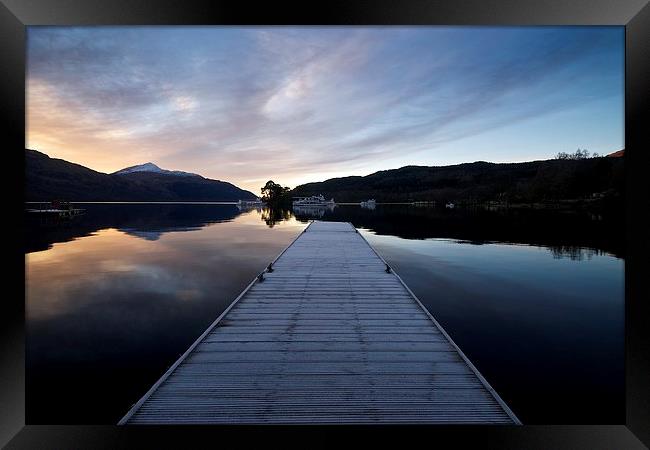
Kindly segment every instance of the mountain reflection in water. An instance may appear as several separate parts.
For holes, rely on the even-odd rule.
[[[305,224],[311,220],[350,221],[356,228],[364,228],[378,235],[391,235],[409,239],[448,238],[478,245],[493,242],[515,243],[546,246],[556,257],[587,258],[600,251],[624,258],[624,224],[621,217],[583,212],[562,212],[542,210],[513,210],[493,211],[477,209],[472,210],[423,207],[408,205],[381,205],[375,209],[363,208],[356,205],[333,205],[325,207],[288,209],[260,207],[242,207],[232,204],[83,204],[89,213],[69,221],[52,226],[27,225],[25,253],[49,249],[54,242],[64,242],[88,235],[101,229],[112,228],[149,240],[157,240],[162,233],[197,230],[211,224],[231,221],[242,214],[256,213],[260,219],[270,227],[284,221],[297,221]]]

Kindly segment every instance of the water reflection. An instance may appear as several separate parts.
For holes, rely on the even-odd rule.
[[[68,221],[56,223],[45,227],[38,223],[27,221],[25,253],[49,249],[54,242],[66,242],[82,236],[88,236],[97,231],[103,229],[114,228],[148,240],[156,240],[164,233],[174,231],[194,231],[215,223],[229,222],[242,213],[234,204],[83,204],[87,214]]]
[[[526,210],[502,211],[450,209],[409,205],[379,205],[374,209],[351,205],[333,205],[313,207],[296,207],[292,210],[254,206],[247,207],[231,204],[86,204],[87,214],[73,220],[46,227],[41,225],[27,224],[25,253],[49,249],[54,242],[64,242],[108,228],[114,228],[145,240],[158,240],[163,233],[174,231],[195,231],[211,224],[231,221],[243,214],[254,215],[271,228],[281,222],[307,222],[314,219],[352,222],[357,228],[365,228],[377,234],[413,239],[448,238],[479,245],[484,243],[504,242],[546,246],[555,257],[589,258],[597,252],[604,252],[624,258],[624,224],[620,217],[600,214]]]
[[[561,248],[575,247],[597,249],[619,257],[625,257],[624,244],[625,229],[623,219],[618,215],[600,215],[598,220],[593,219],[594,215],[588,212],[565,212],[542,210],[507,210],[491,211],[483,209],[447,209],[443,207],[421,207],[409,205],[377,205],[375,210],[365,209],[355,205],[339,205],[335,210],[327,211],[320,220],[340,220],[352,222],[356,227],[368,229],[379,235],[397,236],[407,239],[449,238],[476,243],[506,242]]]
[[[239,293],[247,283],[299,233],[313,216],[297,211],[262,208],[239,208],[235,205],[86,204],[87,213],[73,221],[45,227],[31,224],[26,230],[27,423],[115,423],[141,395]],[[351,221],[396,270],[523,420],[530,423],[619,423],[622,398],[623,262],[623,253],[621,222],[604,215],[592,220],[589,214],[562,214],[547,212],[468,211],[381,204],[373,210],[354,205],[323,209],[321,219]],[[561,413],[556,412],[558,401],[564,405]]]
[[[289,221],[293,216],[291,211],[279,208],[269,208],[267,207],[260,210],[260,217],[269,227],[273,227],[275,225],[279,222],[285,221]]]
[[[326,205],[293,205],[292,211],[297,218],[323,218],[326,213],[334,211],[337,206],[336,204],[328,204]]]

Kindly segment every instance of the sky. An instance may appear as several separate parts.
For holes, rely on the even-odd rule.
[[[573,152],[579,148],[604,155],[624,148],[624,27],[197,27],[120,27],[29,27],[27,40],[26,147],[106,173],[150,161],[165,169],[188,171],[230,182],[256,193],[269,178],[286,186],[413,165],[437,166],[477,161],[514,162],[553,158],[558,152]]]

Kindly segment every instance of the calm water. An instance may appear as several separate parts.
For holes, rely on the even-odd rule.
[[[27,398],[27,423],[116,423],[126,412],[242,290],[306,225],[310,216],[285,212],[241,211],[234,205],[86,204],[87,214],[66,224],[31,224],[26,230]],[[524,423],[624,423],[624,256],[622,223],[600,215],[518,211],[504,212],[448,210],[398,205],[378,205],[375,211],[347,205],[320,212],[322,220],[351,221],[394,268]]]

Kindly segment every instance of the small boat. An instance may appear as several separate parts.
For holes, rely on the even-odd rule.
[[[326,201],[322,194],[317,196],[303,197],[294,197],[292,204],[295,206],[303,207],[320,206],[326,206],[335,205],[334,199],[327,200]]]
[[[264,202],[259,199],[255,199],[257,200],[239,200],[237,203],[238,206],[245,206],[243,207],[250,206],[263,206]]]
[[[266,205],[264,202],[259,199],[255,200],[239,200],[236,205],[239,211],[245,212],[255,209],[259,211]]]
[[[39,208],[35,209],[34,208],[28,209],[25,211],[31,214],[38,214],[45,217],[71,218],[83,214],[86,209],[74,208],[70,202],[55,200],[45,206],[39,205]]]
[[[258,199],[256,200],[239,200],[237,203],[237,207],[240,211],[243,209],[261,208],[261,207],[265,205],[265,204],[262,200]]]
[[[375,199],[368,199],[370,200],[360,202],[360,206],[363,208],[371,209],[375,209],[376,205],[376,203]]]
[[[449,209],[453,209],[455,207],[454,203],[450,202],[449,201],[446,205],[445,203],[445,207]]]

